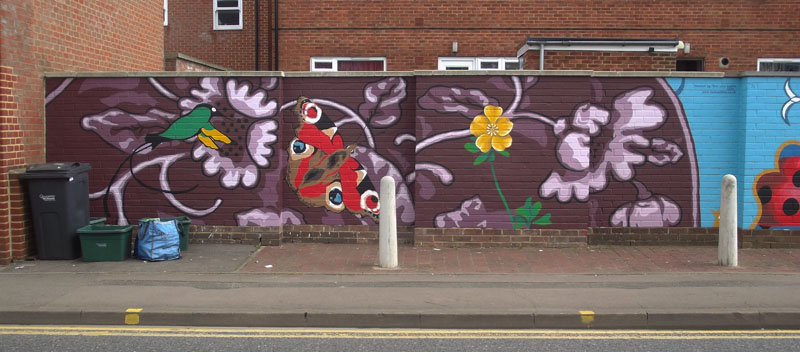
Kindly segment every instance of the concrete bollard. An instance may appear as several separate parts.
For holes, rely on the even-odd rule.
[[[738,240],[737,233],[738,229],[737,222],[737,181],[734,175],[728,174],[722,177],[721,190],[720,217],[719,228],[718,251],[718,260],[720,265],[725,266],[734,267],[738,266]]]
[[[380,186],[380,200],[379,243],[379,266],[382,268],[396,268],[398,264],[397,239],[396,213],[395,200],[395,182],[393,178],[389,176],[385,176],[381,179]]]

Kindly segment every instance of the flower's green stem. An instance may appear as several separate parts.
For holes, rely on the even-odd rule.
[[[500,188],[500,186],[497,178],[495,169],[493,161],[490,161],[490,167],[494,180],[495,186],[502,201],[506,209],[509,216],[511,223],[513,229],[514,226],[514,221],[512,213],[506,200]]]

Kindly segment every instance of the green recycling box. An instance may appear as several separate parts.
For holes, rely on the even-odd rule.
[[[113,225],[93,224],[79,228],[77,232],[80,238],[81,248],[84,261],[122,261],[129,257],[131,252],[131,233],[134,226],[130,225]]]
[[[105,224],[106,218],[104,217],[90,217],[89,220],[89,224],[92,225],[98,224],[101,225]]]
[[[179,224],[179,233],[180,243],[179,247],[182,252],[188,250],[189,227],[191,224],[191,219],[185,216],[181,217],[160,218],[161,221],[177,220]]]

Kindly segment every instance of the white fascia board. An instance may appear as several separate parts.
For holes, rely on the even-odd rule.
[[[670,53],[679,51],[677,45],[656,45],[634,44],[628,44],[624,45],[618,44],[611,45],[595,44],[573,44],[569,45],[563,44],[549,44],[545,43],[544,45],[545,51],[587,51],[610,52],[649,52],[652,47],[653,52],[666,52]],[[525,44],[517,52],[517,57],[521,57],[528,51],[534,50],[538,51],[541,47],[535,44],[533,45]]]
[[[528,44],[525,44],[518,49],[517,53],[517,57],[518,59],[522,57],[527,52],[535,48],[538,49],[538,46],[532,46]]]
[[[635,44],[619,45],[608,45],[586,44],[574,44],[570,45],[556,44],[545,44],[545,51],[597,51],[620,52],[649,52],[651,47],[656,52],[677,52],[677,45],[639,45]]]

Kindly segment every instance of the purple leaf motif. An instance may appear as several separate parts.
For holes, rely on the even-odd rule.
[[[384,128],[392,126],[400,119],[401,111],[400,104],[406,97],[406,82],[400,77],[393,77],[368,84],[364,90],[364,94],[365,102],[359,105],[358,109],[360,114],[367,120],[372,127],[379,128]]]
[[[498,105],[497,101],[493,98],[487,97],[483,91],[475,89],[469,89],[458,87],[452,87],[436,86],[431,88],[418,100],[419,106],[424,109],[433,110],[440,113],[458,113],[467,118],[471,119],[478,115],[483,113],[484,107],[488,105]]]
[[[671,199],[662,195],[656,195],[643,200],[639,200],[625,203],[616,209],[612,215],[610,221],[612,226],[627,227],[663,227],[674,226],[680,222],[680,218],[681,208]]]
[[[242,114],[252,118],[263,118],[273,116],[277,111],[277,101],[274,99],[268,99],[267,92],[260,89],[251,90],[251,85],[247,82],[240,83],[232,79],[226,83],[226,89],[228,100],[233,108]]]
[[[373,150],[359,146],[354,151],[353,156],[367,171],[369,177],[375,187],[379,188],[381,178],[384,176],[390,176],[396,180],[396,199],[395,203],[397,211],[397,220],[398,224],[405,225],[413,224],[415,219],[415,214],[413,201],[411,196],[412,192],[405,183],[402,175],[394,165],[379,154]]]
[[[663,165],[669,162],[677,162],[683,154],[677,145],[662,139],[653,140],[652,150],[646,149],[651,146],[651,141],[643,136],[643,132],[657,129],[664,123],[667,117],[666,111],[660,105],[648,102],[655,92],[650,88],[645,87],[627,92],[614,101],[614,110],[610,112],[601,107],[587,103],[579,106],[571,118],[561,119],[555,124],[553,130],[558,138],[557,157],[564,169],[553,171],[540,187],[540,196],[547,199],[557,195],[559,201],[563,203],[568,202],[572,198],[583,202],[587,201],[590,194],[604,190],[607,186],[609,172],[618,181],[630,181],[635,175],[635,168],[648,160],[657,165]],[[598,158],[593,158],[591,152],[593,148],[602,151]],[[611,135],[610,140],[598,137]],[[644,155],[649,151],[652,155]]]
[[[460,207],[437,215],[435,219],[435,226],[439,228],[450,227],[475,228],[484,228],[488,227],[489,218],[507,218],[505,211],[490,211],[484,206],[483,202],[478,195],[462,201]]]
[[[672,142],[659,138],[653,138],[651,141],[651,148],[652,154],[647,156],[647,160],[654,165],[661,166],[671,163],[673,164],[678,162],[682,158],[683,154],[681,147]]]
[[[95,133],[108,143],[123,152],[130,153],[135,149],[145,143],[145,136],[150,133],[158,133],[164,131],[178,116],[158,109],[151,109],[142,115],[129,113],[119,109],[113,108],[98,114],[84,116],[81,120],[81,126],[84,130],[91,131]],[[146,149],[143,154],[149,153],[150,149]]]
[[[272,226],[279,226],[282,224],[291,224],[295,225],[303,223],[302,214],[290,208],[282,211],[273,207],[269,207],[265,208],[256,208],[241,212],[236,214],[237,224],[240,226],[259,226],[263,227]]]

